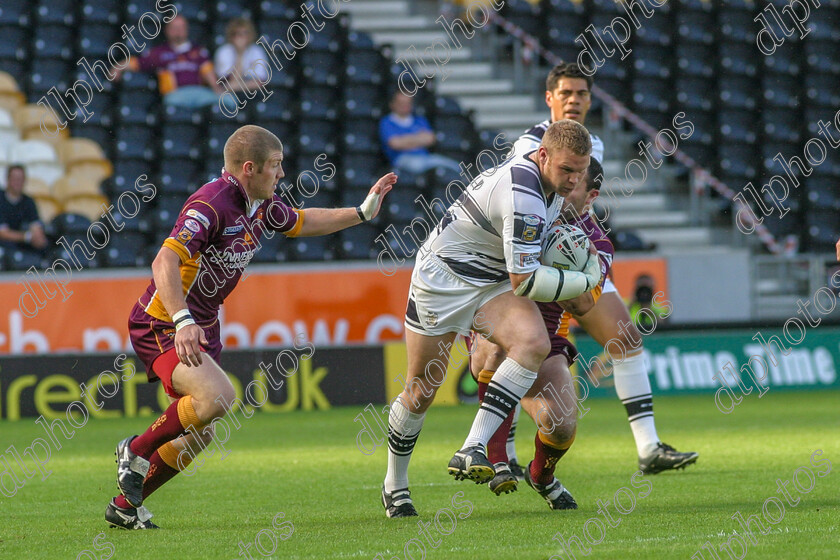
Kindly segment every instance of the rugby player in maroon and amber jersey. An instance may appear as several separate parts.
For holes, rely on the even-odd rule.
[[[224,416],[235,397],[234,388],[217,362],[222,348],[218,318],[219,307],[237,284],[244,269],[259,246],[260,237],[278,232],[289,237],[326,235],[372,219],[378,214],[384,195],[390,191],[397,178],[392,172],[377,181],[360,207],[335,209],[313,208],[298,211],[286,205],[275,193],[276,185],[283,176],[283,145],[275,135],[259,126],[245,125],[233,133],[224,146],[224,170],[221,177],[201,187],[188,199],[152,265],[153,279],[132,310],[129,319],[130,339],[151,381],[160,380],[171,400],[170,406],[143,434],[126,438],[117,444],[118,484],[121,494],[112,500],[106,511],[106,520],[113,526],[129,529],[156,529],[142,500],[190,464],[183,451],[201,449],[213,438],[213,421]]]

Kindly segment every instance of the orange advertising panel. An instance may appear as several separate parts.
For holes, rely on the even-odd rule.
[[[341,345],[402,339],[404,315],[411,269],[401,269],[391,276],[385,276],[377,268],[329,269],[305,269],[296,267],[290,272],[255,270],[242,280],[223,306],[221,316],[223,343],[229,348],[291,345],[295,335],[301,333],[317,345]],[[0,353],[43,353],[65,351],[118,351],[129,348],[127,326],[129,311],[148,285],[150,273],[139,272],[127,277],[105,277],[91,273],[74,275],[64,290],[71,292],[63,302],[61,293],[46,285],[55,296],[51,299],[46,298],[42,286],[32,276],[26,285],[23,276],[8,275],[0,281],[0,301],[3,305],[0,320]]]
[[[295,336],[301,334],[317,346],[339,346],[351,344],[372,344],[403,339],[403,321],[411,268],[398,269],[392,276],[386,276],[375,267],[340,268],[340,266],[293,267],[280,271],[276,269],[256,269],[250,272],[226,301],[221,314],[222,335],[225,348],[246,348],[272,346],[291,346]],[[64,295],[50,283],[40,284],[34,276],[8,274],[0,279],[0,354],[117,351],[129,350],[127,323],[130,308],[145,289],[149,280],[149,270],[129,274],[95,273],[74,274],[64,287]],[[623,297],[632,298],[638,275],[647,274],[654,278],[657,290],[667,291],[665,262],[661,259],[630,260],[615,261],[614,280]],[[54,297],[50,298],[44,293],[45,286]]]
[[[653,281],[653,289],[654,293],[662,291],[666,299],[668,295],[667,274],[667,265],[665,259],[659,258],[631,258],[625,259],[618,257],[614,262],[612,268],[612,280],[623,299],[629,303],[634,297],[637,282],[640,276],[649,276]]]

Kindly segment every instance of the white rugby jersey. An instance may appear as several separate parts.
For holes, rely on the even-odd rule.
[[[512,152],[517,155],[527,153],[538,148],[547,129],[551,123],[549,120],[545,120],[525,132],[514,144]],[[590,133],[592,147],[591,156],[595,158],[599,163],[603,163],[604,144],[600,138]]]
[[[544,228],[559,217],[563,198],[552,192],[546,200],[537,164],[526,158],[527,153],[511,158],[496,168],[487,176],[478,175],[452,205],[419,251],[418,262],[433,258],[443,262],[455,275],[471,285],[482,286],[508,281],[509,273],[526,274],[538,269]]]

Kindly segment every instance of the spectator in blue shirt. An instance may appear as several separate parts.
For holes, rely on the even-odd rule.
[[[383,144],[383,150],[393,166],[399,171],[421,174],[431,169],[440,167],[452,171],[457,174],[460,170],[458,162],[442,155],[430,153],[427,148],[435,143],[435,136],[430,125],[426,119],[413,113],[413,99],[399,91],[394,94],[390,103],[391,113],[380,120],[380,137]]]

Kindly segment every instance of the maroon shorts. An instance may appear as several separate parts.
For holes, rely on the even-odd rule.
[[[573,364],[578,354],[575,346],[566,338],[556,334],[549,334],[551,349],[547,357],[548,358],[559,355],[562,355],[566,357],[569,367]]]
[[[174,343],[175,327],[173,323],[159,320],[147,314],[139,303],[135,303],[130,314],[128,324],[131,343],[139,359],[144,363],[149,381],[153,382],[159,379],[162,383],[166,392],[174,398],[182,397],[172,388],[171,379],[172,371],[179,362],[174,350]],[[208,347],[202,349],[217,362],[222,349],[220,337],[220,326],[217,319],[210,325],[202,328],[209,343]]]

